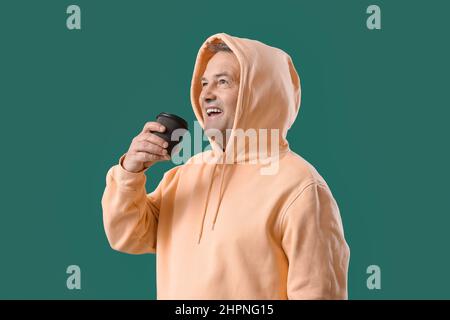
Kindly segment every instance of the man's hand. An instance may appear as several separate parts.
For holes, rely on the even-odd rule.
[[[141,133],[134,138],[127,152],[122,164],[125,170],[132,172],[139,172],[149,167],[158,161],[170,160],[170,156],[167,151],[168,144],[165,140],[149,131],[154,131],[165,132],[165,127],[157,122],[147,122],[144,127]]]

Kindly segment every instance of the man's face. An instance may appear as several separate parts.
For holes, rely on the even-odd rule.
[[[223,139],[226,140],[226,129],[232,129],[234,120],[238,95],[239,90],[240,72],[239,63],[236,57],[233,53],[219,51],[210,59],[201,80],[202,90],[199,98],[202,109],[205,126],[205,131],[209,129],[216,129],[222,131]],[[226,141],[224,141],[223,147],[226,145]]]

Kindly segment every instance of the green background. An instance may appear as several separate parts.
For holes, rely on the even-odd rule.
[[[194,117],[189,98],[190,81],[198,48],[209,35],[220,32],[258,40],[283,49],[291,55],[302,81],[302,102],[299,117],[287,136],[292,149],[313,164],[328,182],[340,207],[347,240],[351,249],[349,299],[450,298],[449,216],[448,121],[450,114],[447,94],[449,66],[448,17],[450,3],[442,1],[140,1],[0,1],[0,81],[1,139],[0,298],[48,299],[119,298],[156,299],[155,255],[134,256],[115,252],[109,247],[102,225],[101,201],[107,171],[128,148],[132,138],[161,111],[172,112],[188,119],[192,128]],[[382,15],[382,30],[368,31],[366,8],[371,4],[380,5]],[[82,30],[66,29],[66,7],[71,4],[80,5]],[[82,290],[68,290],[66,269],[70,264],[80,265]],[[381,268],[381,290],[368,290],[366,268],[373,263]],[[147,192],[151,192],[171,163],[159,163],[148,172]]]

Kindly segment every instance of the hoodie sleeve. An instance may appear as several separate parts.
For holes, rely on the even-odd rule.
[[[314,182],[304,186],[287,207],[281,221],[282,247],[288,259],[287,292],[288,299],[347,299],[347,276],[349,256],[349,248],[345,240],[339,209],[327,185]]]
[[[145,187],[146,179],[145,170],[137,173],[129,172],[122,167],[122,162],[125,156],[124,154],[120,159],[118,164],[109,169],[106,179],[106,186],[102,198],[103,220],[105,230],[109,244],[115,250],[132,254],[156,253],[156,239],[159,214],[165,175],[155,190],[147,196]]]

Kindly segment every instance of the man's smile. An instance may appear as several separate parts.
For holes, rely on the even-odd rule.
[[[216,118],[222,115],[223,114],[223,110],[217,107],[207,107],[206,110],[207,116],[210,118]]]

